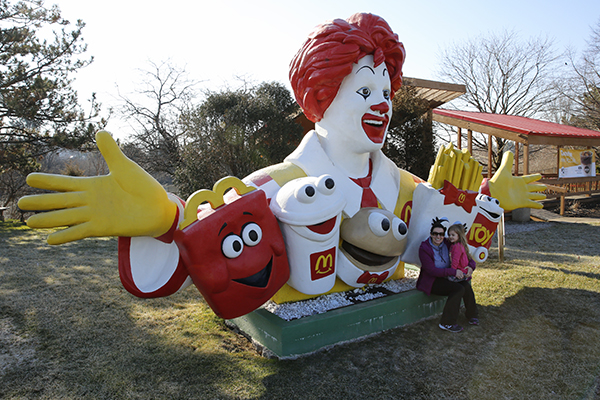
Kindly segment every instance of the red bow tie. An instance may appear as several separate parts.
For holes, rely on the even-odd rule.
[[[439,192],[444,195],[444,205],[450,204],[454,204],[461,207],[466,211],[470,213],[472,209],[476,204],[476,199],[478,192],[471,191],[467,190],[461,190],[457,188],[451,183],[445,179],[443,188]]]
[[[370,272],[366,271],[357,279],[357,283],[370,284],[379,284],[383,283],[388,276],[389,275],[389,271],[385,271],[384,273],[380,274],[375,273],[371,274]]]

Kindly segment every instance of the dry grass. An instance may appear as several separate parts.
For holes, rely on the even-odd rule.
[[[42,398],[53,399],[345,399],[600,399],[600,259],[597,248],[600,241],[600,226],[560,224],[541,230],[508,236],[505,263],[499,263],[495,254],[475,272],[474,287],[479,301],[482,326],[466,328],[460,335],[439,331],[435,318],[291,361],[277,361],[260,358],[243,338],[228,330],[222,321],[213,315],[193,288],[165,299],[142,300],[125,293],[118,279],[115,239],[92,239],[57,247],[47,246],[43,240],[48,232],[35,232],[15,223],[0,224],[0,399]]]

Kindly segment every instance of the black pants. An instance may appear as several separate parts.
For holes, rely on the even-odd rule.
[[[465,305],[467,319],[479,317],[474,293],[471,286],[471,281],[452,282],[444,278],[436,278],[432,287],[431,293],[437,295],[448,296],[441,318],[440,324],[445,325],[452,325],[456,324],[462,299]]]

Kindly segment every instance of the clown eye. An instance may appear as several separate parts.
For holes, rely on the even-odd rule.
[[[377,236],[381,237],[386,235],[389,231],[391,226],[389,219],[382,214],[377,212],[374,212],[369,215],[368,220],[369,227],[372,232]]]
[[[242,231],[242,236],[244,243],[248,246],[255,246],[261,242],[262,236],[262,231],[259,225],[255,223],[249,223],[245,225]]]
[[[398,218],[394,218],[392,222],[392,229],[394,237],[398,240],[402,240],[405,236],[407,232],[407,228],[406,224],[402,220]]]
[[[356,92],[360,95],[365,99],[367,99],[370,95],[371,94],[371,90],[367,87],[362,87]]]
[[[242,240],[238,235],[231,234],[223,239],[222,244],[222,251],[224,255],[228,258],[232,259],[238,257],[242,253],[244,245]]]
[[[390,90],[385,89],[384,91],[383,89],[383,97],[387,100],[391,99],[390,98]]]
[[[315,198],[316,190],[315,186],[311,184],[307,184],[300,187],[300,188],[296,190],[295,196],[300,202],[305,203],[310,203],[314,202]]]

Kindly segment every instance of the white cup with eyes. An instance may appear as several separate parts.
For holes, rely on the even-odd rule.
[[[341,215],[345,201],[340,191],[336,189],[335,182],[331,176],[323,175],[319,177],[306,177],[293,180],[285,184],[271,201],[270,207],[279,222],[284,239],[290,267],[290,277],[287,283],[299,292],[310,295],[326,293],[334,287],[336,276],[336,265],[338,257],[339,229],[341,222]]]

